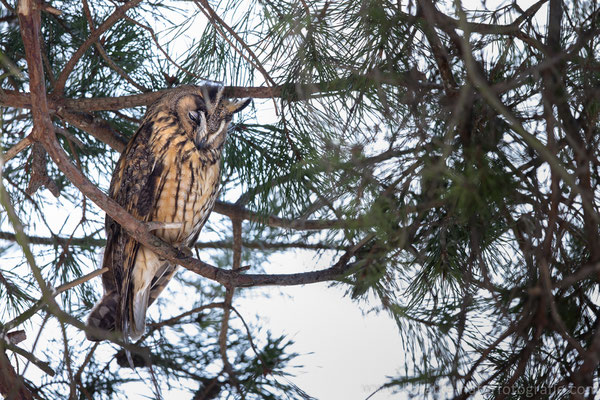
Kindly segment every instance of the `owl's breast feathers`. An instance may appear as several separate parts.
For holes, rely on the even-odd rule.
[[[171,113],[160,111],[140,128],[139,137],[131,142],[119,163],[118,181],[111,185],[111,194],[121,205],[129,207],[128,211],[143,221],[166,222],[182,222],[181,229],[159,229],[153,233],[171,244],[186,244],[197,232],[211,210],[218,193],[220,170],[220,149],[199,149],[191,138],[180,129],[177,116]]]

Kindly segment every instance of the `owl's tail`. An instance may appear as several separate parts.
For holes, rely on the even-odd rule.
[[[116,322],[119,303],[119,295],[116,291],[112,291],[105,294],[99,302],[95,305],[87,319],[87,327],[100,330],[109,331],[114,331]],[[95,336],[93,332],[86,331],[86,336],[89,341],[100,341],[105,339],[103,338]]]
[[[131,303],[129,307],[130,311],[128,331],[129,335],[134,342],[140,339],[145,332],[146,320],[146,312],[148,307],[148,303],[150,291],[150,287],[147,286],[137,291],[131,298]]]
[[[155,300],[171,278],[176,270],[176,266],[173,266],[159,259],[154,253],[144,250],[146,266],[151,265],[155,268],[150,268],[146,267],[146,271],[150,272],[145,278],[138,280],[144,283],[138,287],[137,282],[133,284],[134,289],[132,293],[128,293],[128,301],[123,304],[128,308],[121,315],[128,315],[128,318],[123,320],[126,324],[122,330],[128,333],[132,340],[136,341],[142,337],[145,332],[146,322],[146,313],[149,306]]]

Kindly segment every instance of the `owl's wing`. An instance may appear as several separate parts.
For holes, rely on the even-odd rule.
[[[120,295],[120,306],[117,311],[116,325],[126,336],[128,331],[143,332],[149,290],[139,292],[134,289],[134,274],[151,283],[153,276],[147,277],[149,270],[159,261],[155,254],[147,250],[136,241],[108,215],[106,219],[107,242],[103,264],[112,275],[112,284]],[[110,196],[135,218],[143,222],[149,221],[155,208],[163,177],[161,164],[156,158],[161,156],[153,153],[150,141],[152,133],[152,123],[144,123],[134,136],[121,156],[113,175],[110,188]],[[130,321],[134,322],[134,326],[128,326]]]

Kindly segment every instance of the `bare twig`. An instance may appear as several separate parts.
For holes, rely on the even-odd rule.
[[[42,11],[58,16],[62,14],[62,11],[55,8],[47,4],[43,3],[40,6],[42,10]]]
[[[73,144],[79,149],[81,150],[85,148],[85,144],[70,132],[68,130],[58,126],[55,126],[55,132],[66,138],[67,140]]]
[[[251,347],[253,351],[263,366],[263,371],[266,371],[266,366],[259,352],[254,343],[249,326],[248,325],[245,320],[241,314],[235,307],[231,306],[230,307],[240,319],[245,328],[248,339]]]
[[[34,341],[30,351],[33,353],[34,352],[45,329],[47,325],[47,323],[51,315],[52,314],[46,313],[45,314],[40,325]],[[28,368],[31,363],[29,360],[25,365],[22,371],[20,371],[20,372],[22,376],[26,376],[26,373]]]
[[[347,224],[350,221],[336,220],[292,220],[281,218],[274,216],[263,216],[257,213],[251,211],[242,206],[219,201],[215,203],[214,211],[220,214],[225,215],[231,218],[237,218],[254,222],[264,223],[269,226],[293,230],[318,230],[339,228]]]
[[[83,276],[72,281],[59,286],[55,290],[56,295],[64,292],[74,287],[84,283],[94,278],[95,277],[100,275],[109,270],[107,266],[103,268],[99,269],[92,272]]]
[[[225,307],[225,302],[216,302],[207,304],[200,306],[171,318],[155,323],[149,324],[149,328],[156,329],[166,326],[172,325],[177,322],[186,317],[192,315],[194,315],[206,309],[221,308]]]
[[[69,400],[76,400],[76,389],[77,383],[74,377],[72,365],[71,357],[67,335],[65,324],[61,323],[60,324],[63,342],[63,356],[64,362],[66,366],[69,379]]]
[[[74,377],[74,381],[75,380],[79,386],[82,392],[86,397],[86,399],[91,400],[92,398],[88,391],[84,386],[81,380],[81,376],[86,366],[88,365],[92,358],[94,353],[98,346],[99,346],[100,342],[95,342],[89,351]]]
[[[7,151],[4,155],[4,162],[5,162],[13,158],[22,151],[29,147],[33,141],[32,136],[31,134],[22,139],[21,139],[21,140]]]
[[[229,361],[227,354],[227,342],[230,316],[233,296],[235,288],[227,286],[225,296],[223,313],[221,325],[221,329],[219,335],[219,348],[224,370],[227,372],[231,381],[237,389],[242,399],[244,399],[245,395],[242,390],[238,380],[234,369]],[[241,263],[242,241],[242,220],[232,218],[233,236],[234,243],[233,248],[233,257],[232,270],[236,271],[240,270]]]
[[[6,342],[2,340],[0,346],[0,351],[3,351],[2,347],[15,353],[23,357],[39,368],[41,370],[47,374],[51,376],[55,376],[55,371],[49,366],[47,362],[42,361],[35,356],[31,353],[19,347]]]

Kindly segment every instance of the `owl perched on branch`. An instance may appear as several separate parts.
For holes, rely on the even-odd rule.
[[[234,102],[222,98],[223,86],[214,84],[200,86],[182,86],[166,94],[149,107],[139,128],[122,154],[112,177],[109,195],[133,216],[146,223],[156,236],[175,246],[182,248],[193,245],[212,209],[218,193],[220,174],[220,161],[229,123],[234,115],[250,103],[250,99]],[[155,301],[174,274],[177,266],[159,257],[151,250],[138,243],[107,214],[106,219],[107,242],[102,265],[110,269],[102,276],[104,295],[88,316],[88,326],[110,331],[117,330],[136,341],[144,333],[146,308]],[[88,333],[88,340],[102,340]]]

